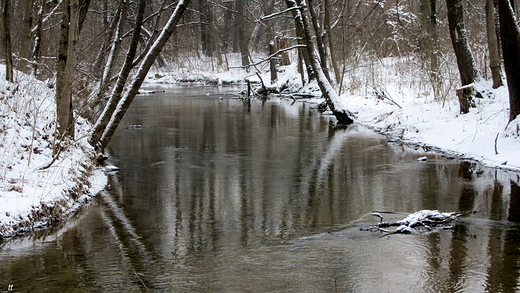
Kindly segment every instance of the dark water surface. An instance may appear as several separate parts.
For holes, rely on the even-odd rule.
[[[444,159],[438,155],[389,143],[384,138],[357,124],[341,131],[329,129],[329,120],[305,104],[284,100],[240,101],[222,93],[238,89],[165,87],[166,93],[138,96],[109,147],[121,172],[111,178],[110,189],[61,227],[32,237],[12,241],[0,249],[0,292],[6,292],[12,284],[12,292],[512,292],[519,290],[520,260],[520,193],[518,174],[483,168],[471,163]],[[463,217],[453,230],[409,235],[391,235],[359,230],[379,221],[369,214],[374,210],[399,212],[385,215],[385,221],[397,220],[420,209],[436,209],[442,211],[475,211]],[[416,161],[420,156],[428,156],[427,162]],[[141,128],[127,127],[140,124]]]

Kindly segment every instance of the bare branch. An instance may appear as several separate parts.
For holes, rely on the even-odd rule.
[[[296,7],[291,7],[283,11],[273,13],[269,15],[261,17],[260,20],[261,21],[265,21],[276,17],[280,15],[282,15],[293,10],[299,9],[299,7],[295,6]]]
[[[257,62],[242,66],[238,66],[230,67],[228,68],[245,68],[253,66],[256,66],[260,64],[268,61],[272,58],[281,53],[294,49],[304,47],[306,47],[306,45],[300,44],[298,45],[292,46],[287,48],[281,49],[277,51],[271,55]]]

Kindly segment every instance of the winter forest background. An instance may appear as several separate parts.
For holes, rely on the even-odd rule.
[[[199,0],[175,2],[146,0],[129,1],[64,0],[60,1],[31,0],[19,1],[2,0],[3,53],[7,70],[6,78],[12,81],[12,68],[48,81],[49,86],[56,87],[58,140],[73,135],[74,111],[97,125],[90,142],[103,150],[118,124],[116,112],[122,110],[122,116],[152,65],[166,70],[201,69],[197,60],[206,60],[204,70],[230,70],[230,54],[239,53],[242,67],[250,71],[262,71],[266,67],[258,68],[273,52],[279,63],[298,62],[303,85],[314,78],[338,85],[336,95],[363,84],[359,80],[370,74],[375,79],[377,74],[364,71],[366,76],[360,76],[356,69],[383,62],[384,58],[395,57],[403,60],[395,70],[421,75],[416,87],[427,88],[434,101],[443,101],[453,96],[454,88],[481,80],[493,80],[495,88],[503,84],[501,55],[505,61],[505,72],[513,81],[518,75],[518,30],[513,10],[508,0],[468,1],[459,0],[383,1],[364,0],[286,1],[211,1]],[[510,82],[511,121],[518,115],[518,95]],[[462,95],[480,96],[478,89]],[[328,102],[328,92],[319,85]],[[116,104],[127,99],[127,103],[118,108]],[[328,105],[334,112],[334,98]],[[291,51],[292,61],[286,56]],[[322,69],[324,78],[317,73]]]

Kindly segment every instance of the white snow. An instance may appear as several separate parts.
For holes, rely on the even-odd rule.
[[[15,73],[15,84],[7,83],[3,74],[6,70],[0,65],[0,153],[0,239],[30,231],[36,227],[48,226],[51,222],[61,220],[76,209],[106,185],[106,176],[102,169],[93,169],[88,156],[93,151],[85,140],[91,125],[82,119],[78,119],[76,126],[77,139],[59,157],[48,169],[40,170],[42,166],[48,165],[52,160],[53,132],[55,128],[55,114],[54,91],[45,83],[19,72]]]

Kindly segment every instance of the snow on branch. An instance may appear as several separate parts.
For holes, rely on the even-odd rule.
[[[298,6],[294,6],[282,11],[273,13],[269,15],[264,16],[260,18],[260,21],[265,21],[276,17],[280,15],[282,15],[293,10],[299,9],[299,7]]]

